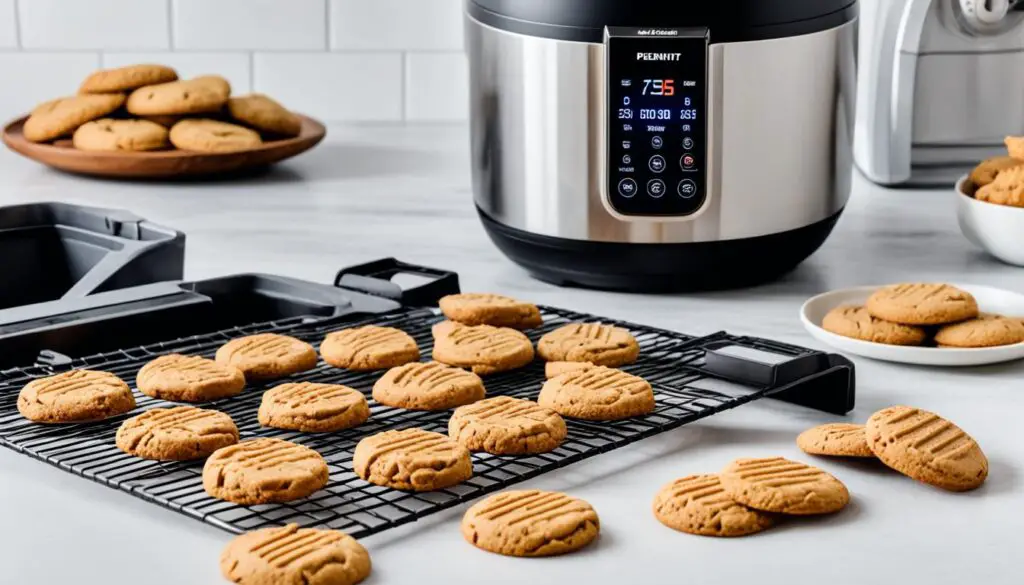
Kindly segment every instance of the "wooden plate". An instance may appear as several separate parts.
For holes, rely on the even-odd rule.
[[[12,121],[4,128],[2,139],[9,148],[30,159],[63,171],[101,177],[158,179],[221,174],[242,171],[275,163],[297,155],[317,145],[325,136],[326,130],[323,124],[311,118],[300,115],[302,122],[301,134],[297,137],[270,141],[255,149],[230,153],[202,153],[174,150],[143,152],[95,152],[78,150],[72,147],[70,139],[59,140],[54,143],[33,143],[24,138],[22,129],[27,116]]]

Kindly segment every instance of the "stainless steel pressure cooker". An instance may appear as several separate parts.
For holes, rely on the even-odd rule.
[[[786,273],[815,251],[831,232],[849,197],[855,92],[856,0],[734,0],[729,2],[644,0],[466,0],[467,48],[470,63],[472,160],[475,202],[488,234],[503,252],[538,278],[561,284],[625,290],[665,290],[721,288],[755,284]]]

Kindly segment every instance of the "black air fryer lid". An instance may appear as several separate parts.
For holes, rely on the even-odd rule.
[[[602,42],[604,26],[633,27],[670,27],[675,28],[706,27],[711,30],[711,42],[733,42],[768,39],[808,34],[840,26],[856,17],[856,0],[467,0],[467,11],[472,17],[486,25],[518,34],[581,42]]]

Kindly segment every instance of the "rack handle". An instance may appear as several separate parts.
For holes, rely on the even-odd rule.
[[[460,293],[458,273],[402,262],[394,258],[385,258],[371,262],[342,269],[337,274],[334,281],[336,287],[347,289],[400,302],[404,306],[415,307],[436,306],[442,297]],[[427,281],[407,289],[392,280],[395,276],[403,274],[429,279]]]

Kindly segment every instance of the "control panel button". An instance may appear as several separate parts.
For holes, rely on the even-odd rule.
[[[685,199],[689,199],[695,196],[697,192],[697,187],[695,182],[690,179],[683,179],[678,185],[677,191],[680,197]]]
[[[632,178],[621,179],[618,185],[618,193],[625,198],[631,198],[636,195],[637,187],[636,183]]]
[[[660,173],[664,171],[666,167],[666,162],[664,158],[660,155],[655,155],[650,159],[649,163],[649,167],[651,171],[656,173]]]
[[[653,136],[651,142],[651,144],[654,149],[661,149],[664,144],[664,139],[660,136]]]
[[[627,154],[628,155],[624,155],[622,159],[622,163],[626,165],[631,165],[632,163],[632,158],[631,156]]]
[[[692,150],[694,146],[694,140],[690,137],[685,137],[683,140],[682,144],[684,149],[688,150]]]
[[[647,191],[650,196],[654,198],[660,198],[664,195],[666,188],[665,182],[660,179],[654,179],[648,182]]]
[[[630,150],[632,145],[632,141],[623,141],[622,144],[622,148],[626,150]]]
[[[685,154],[681,157],[680,162],[681,168],[684,170],[692,170],[696,163],[695,158],[690,154]]]

